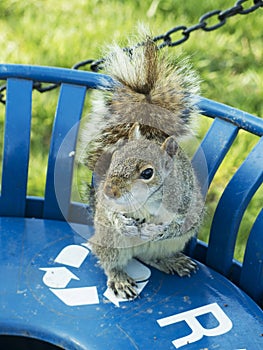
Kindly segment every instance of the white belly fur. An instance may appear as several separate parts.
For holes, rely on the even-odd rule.
[[[118,262],[121,265],[125,266],[129,260],[133,258],[137,258],[148,261],[153,260],[159,258],[163,258],[171,256],[178,252],[182,251],[184,249],[185,245],[188,241],[193,235],[192,229],[189,233],[175,238],[156,241],[147,242],[133,247],[120,249],[119,253]]]

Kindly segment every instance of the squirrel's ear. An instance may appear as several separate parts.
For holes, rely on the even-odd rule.
[[[143,138],[143,137],[140,131],[140,127],[139,123],[135,122],[131,128],[129,132],[129,140],[139,140]]]
[[[172,157],[176,154],[179,147],[176,141],[174,136],[169,136],[164,142],[161,147],[161,149],[165,151]]]

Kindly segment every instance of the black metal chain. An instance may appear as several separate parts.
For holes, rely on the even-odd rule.
[[[198,30],[202,30],[207,32],[215,30],[226,24],[228,18],[238,15],[246,15],[253,12],[263,6],[263,0],[253,0],[253,4],[246,8],[242,5],[249,0],[237,0],[233,6],[225,10],[215,10],[205,13],[196,24],[189,27],[182,25],[176,26],[163,34],[153,37],[153,41],[157,43],[157,47],[161,49],[165,47],[173,47],[181,44],[187,41],[192,33]],[[97,72],[102,69],[102,65],[105,60],[103,57],[99,59],[90,59],[79,62],[73,65],[72,69],[78,69],[89,66],[89,69],[94,72]],[[36,82],[33,86],[34,89],[42,93],[57,88],[58,84],[52,84],[45,86],[40,82]],[[0,102],[5,104],[4,93],[6,89],[6,85],[0,86]],[[179,32],[180,38],[173,41],[173,36],[178,35]],[[216,20],[216,24],[210,24],[215,20]],[[128,48],[124,48],[124,50],[131,50]]]

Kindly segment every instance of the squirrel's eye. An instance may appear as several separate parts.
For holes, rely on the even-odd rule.
[[[145,180],[148,180],[152,178],[154,172],[153,168],[147,168],[141,172],[140,177],[141,178]]]

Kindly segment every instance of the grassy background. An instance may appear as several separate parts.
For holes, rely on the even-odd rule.
[[[0,62],[70,67],[75,63],[84,59],[101,57],[101,48],[114,40],[126,45],[126,37],[134,32],[138,22],[143,22],[151,28],[153,35],[158,35],[177,25],[190,26],[198,22],[199,17],[209,10],[226,9],[234,4],[235,0],[184,0],[129,0],[125,1],[117,0],[56,0],[0,0],[0,25],[1,29],[0,44]],[[192,63],[202,80],[202,95],[260,116],[263,116],[263,104],[262,93],[263,89],[262,8],[249,15],[230,18],[225,26],[212,32],[195,31],[187,42],[170,50],[175,55],[183,53],[191,57]],[[57,90],[41,95],[34,91],[32,142],[32,155],[30,163],[28,194],[43,195],[46,157],[57,95]],[[221,167],[215,179],[208,196],[208,215],[200,235],[203,239],[207,239],[211,214],[226,182],[234,172],[258,139],[240,133],[234,147]],[[244,217],[239,234],[236,257],[242,259],[244,242],[252,222],[262,205],[263,192],[261,188],[255,196]],[[209,121],[202,121],[198,137],[200,140],[208,126]],[[0,126],[3,130],[4,109],[0,104]],[[251,5],[253,1],[248,1],[246,7]],[[208,22],[212,25],[213,21]]]

